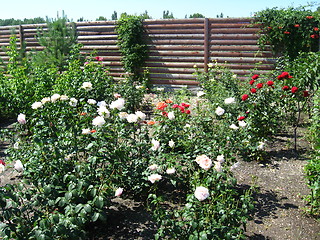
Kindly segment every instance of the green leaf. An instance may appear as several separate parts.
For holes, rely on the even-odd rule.
[[[100,215],[101,214],[97,212],[93,214],[92,219],[93,222],[97,221]]]

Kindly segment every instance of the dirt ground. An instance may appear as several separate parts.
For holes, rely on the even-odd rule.
[[[292,136],[288,134],[284,134],[276,137],[274,141],[269,143],[267,149],[268,160],[261,162],[252,161],[250,162],[241,160],[239,166],[233,170],[239,184],[245,187],[255,185],[258,190],[254,195],[255,205],[255,210],[252,214],[253,219],[248,222],[245,234],[248,240],[320,240],[320,221],[306,215],[304,209],[307,205],[303,198],[309,193],[304,176],[304,167],[307,162],[306,158],[309,147],[308,142],[302,139],[302,133],[298,142],[298,152],[293,151]],[[156,231],[156,223],[152,221],[151,215],[145,211],[142,205],[138,202],[125,199],[117,198],[113,200],[116,205],[109,210],[109,219],[106,224],[94,226],[88,229],[90,234],[89,240],[107,239],[118,240],[123,239],[127,240],[132,239],[145,240],[152,239]],[[0,174],[0,186],[19,180],[19,175],[13,169],[7,169],[4,173]],[[7,147],[3,142],[0,146],[0,158],[4,160],[5,156],[3,150]]]

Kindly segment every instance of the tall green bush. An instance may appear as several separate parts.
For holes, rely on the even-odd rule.
[[[141,77],[142,68],[147,57],[147,53],[148,51],[147,46],[144,40],[145,34],[143,23],[143,17],[139,16],[126,15],[122,15],[120,19],[117,22],[116,31],[118,35],[118,43],[122,57],[121,61],[122,61],[124,69],[130,74],[132,74],[134,78],[139,79],[140,75]]]

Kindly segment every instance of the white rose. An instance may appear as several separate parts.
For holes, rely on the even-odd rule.
[[[172,149],[175,145],[175,142],[172,140],[170,140],[168,144]]]
[[[97,104],[98,107],[105,106],[107,106],[106,102],[104,101],[99,101]]]
[[[51,102],[55,102],[60,99],[60,94],[53,94],[51,97]]]
[[[135,115],[142,120],[145,120],[146,116],[146,114],[140,111],[136,111],[138,112],[135,112]]]
[[[223,153],[222,155],[218,155],[216,159],[218,162],[223,163],[225,161]]]
[[[219,107],[217,107],[215,111],[215,113],[219,116],[223,115],[225,111],[223,108]]]
[[[197,157],[195,161],[199,164],[199,166],[205,170],[209,170],[212,166],[212,160],[208,157],[205,155],[201,155]]]
[[[36,109],[41,108],[43,104],[40,102],[34,102],[31,107],[33,108],[31,109]]]
[[[50,97],[46,97],[42,99],[41,102],[43,104],[44,104],[51,101],[51,98]]]
[[[87,102],[87,103],[91,105],[95,105],[97,103],[96,100],[92,99],[88,99]]]
[[[128,115],[128,113],[126,112],[119,112],[118,117],[119,115],[120,119],[126,119]]]
[[[158,174],[153,174],[149,176],[148,179],[151,183],[155,183],[153,182],[158,181],[162,179],[162,176]]]
[[[105,124],[105,120],[102,116],[98,116],[92,120],[92,124],[95,126],[96,126],[100,127]]]
[[[129,123],[134,123],[138,121],[138,116],[134,114],[128,114],[126,118]]]
[[[88,91],[92,90],[92,83],[90,82],[83,82],[82,86],[80,87]]]
[[[173,120],[175,117],[174,112],[168,112],[168,119]]]
[[[0,174],[5,171],[5,166],[2,164],[0,164]]]
[[[14,165],[14,169],[19,172],[22,172],[24,169],[22,162],[19,160],[17,160]]]
[[[204,91],[198,91],[197,93],[197,97],[200,97],[206,94],[205,93]]]
[[[82,134],[86,135],[91,133],[91,130],[89,129],[82,129]]]
[[[230,98],[226,98],[224,101],[225,104],[232,104],[236,102],[235,98],[233,97],[228,97]]]
[[[69,97],[65,95],[61,95],[60,98],[60,100],[64,101],[69,100]]]
[[[118,99],[110,103],[112,104],[109,105],[110,109],[116,109],[120,110],[124,108],[125,104],[125,100],[122,98],[118,98]]]
[[[240,128],[234,124],[232,124],[228,127],[230,128],[234,130],[236,130]]]
[[[26,124],[26,115],[21,113],[20,113],[17,118],[17,121],[21,124]]]
[[[222,167],[221,162],[215,161],[214,164],[215,162],[215,166],[214,167],[217,172],[222,172]]]
[[[97,110],[98,114],[101,116],[108,118],[110,117],[110,113],[108,109],[104,106],[100,106]]]
[[[168,168],[166,171],[166,173],[170,175],[175,173],[176,172],[175,168]]]
[[[70,100],[69,105],[75,107],[77,105],[78,101],[78,100],[74,98],[70,98]]]
[[[244,121],[239,121],[239,123],[238,123],[240,127],[244,127],[248,124]]]
[[[154,151],[158,150],[160,147],[160,142],[154,139],[151,140],[152,144],[152,148],[150,148]]]
[[[194,193],[195,197],[200,201],[202,201],[206,199],[210,196],[209,191],[207,188],[200,186],[198,187],[197,187]]]
[[[157,164],[153,164],[148,167],[148,169],[152,171],[154,171],[158,169],[158,165]]]

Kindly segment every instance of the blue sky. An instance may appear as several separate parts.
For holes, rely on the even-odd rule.
[[[209,0],[137,0],[133,1],[129,0],[51,0],[0,0],[1,6],[1,10],[0,19],[14,18],[19,19],[41,17],[55,18],[58,12],[61,17],[63,9],[69,19],[75,21],[81,17],[87,20],[94,20],[101,16],[111,19],[112,12],[117,10],[118,16],[125,11],[129,14],[139,14],[147,10],[150,16],[154,19],[162,18],[163,11],[168,10],[173,13],[174,18],[183,18],[188,15],[195,13],[200,13],[212,19],[222,12],[224,16],[235,17],[251,17],[255,12],[269,8],[275,7],[282,8],[304,6],[314,1],[319,6],[319,0],[315,1],[299,0]],[[315,6],[312,10],[316,10]]]

